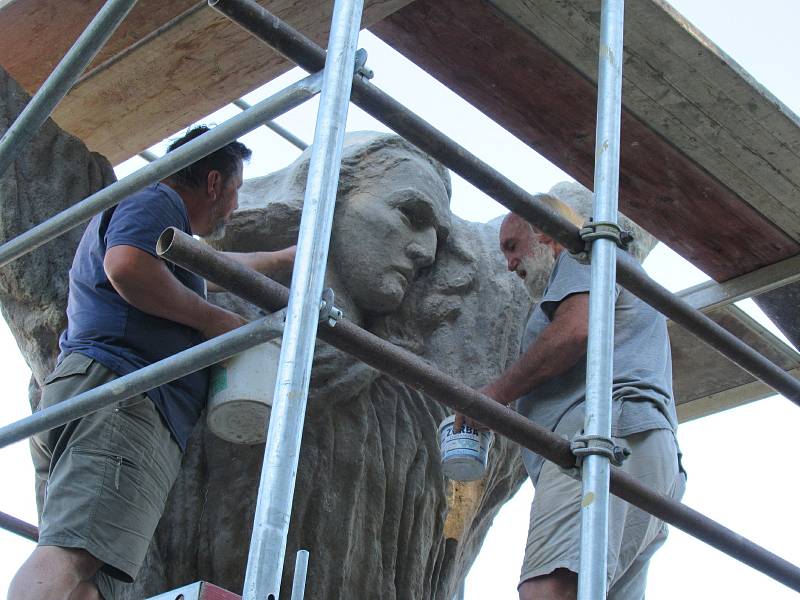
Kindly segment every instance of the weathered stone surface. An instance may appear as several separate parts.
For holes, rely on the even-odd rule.
[[[81,141],[58,128],[51,120],[47,120],[30,142],[20,148],[16,161],[0,177],[0,241],[8,241],[114,181],[114,173],[108,161],[99,154],[91,153]],[[66,307],[68,288],[68,269],[85,226],[80,226],[0,269],[0,309],[32,374],[29,386],[29,400],[31,407],[37,407],[40,397],[38,384],[54,366],[58,353],[58,336],[66,326]],[[0,67],[0,137],[6,131],[29,101],[29,95]],[[37,499],[44,495],[38,492]]]
[[[80,140],[61,130],[49,119],[30,142],[21,148],[16,160],[0,178],[0,240],[6,241],[24,232],[115,180],[114,174],[108,161],[99,154],[89,152]],[[66,326],[67,273],[84,227],[80,226],[0,270],[0,304],[3,316],[9,324],[22,353],[38,382],[52,368],[57,354],[57,335]],[[29,97],[16,82],[0,68],[0,135],[4,133],[28,102]]]

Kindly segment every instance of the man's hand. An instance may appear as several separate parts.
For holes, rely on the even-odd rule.
[[[206,339],[210,339],[237,328],[247,323],[247,320],[235,313],[219,308],[218,311],[214,311],[214,315],[200,331],[200,332]]]
[[[275,252],[280,258],[283,263],[283,267],[284,269],[288,268],[290,271],[293,266],[296,257],[297,245],[293,245],[282,250]]]
[[[466,425],[477,431],[489,429],[483,425],[483,424],[460,413],[456,413],[453,429],[453,433],[460,433],[463,425]],[[477,391],[505,406],[509,403],[502,400],[501,387],[497,381],[484,386]]]
[[[222,252],[223,255],[249,268],[282,282],[287,282],[291,277],[296,254],[296,245],[275,251],[261,251],[241,253],[237,252]],[[207,285],[208,292],[224,292],[224,289],[209,281]]]

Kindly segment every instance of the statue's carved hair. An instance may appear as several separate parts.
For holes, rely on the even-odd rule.
[[[376,178],[382,177],[386,171],[412,157],[416,157],[428,162],[440,177],[450,198],[452,189],[449,171],[438,162],[402,138],[394,134],[361,131],[350,133],[346,136],[342,154],[340,176],[337,200],[345,197],[355,189]],[[288,169],[286,185],[288,189],[294,190],[302,196],[306,183],[312,150],[308,148]]]

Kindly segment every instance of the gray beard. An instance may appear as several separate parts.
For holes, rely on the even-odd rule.
[[[224,238],[225,234],[226,224],[224,221],[221,221],[215,225],[211,233],[203,237],[207,240],[214,241],[218,241]]]
[[[541,299],[547,286],[552,271],[555,263],[555,257],[552,250],[549,246],[542,244],[536,243],[531,246],[530,252],[522,257],[520,268],[525,270],[526,274],[524,282],[527,293],[534,302],[538,303]]]

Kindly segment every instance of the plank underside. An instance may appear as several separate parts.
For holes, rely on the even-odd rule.
[[[83,140],[91,150],[99,152],[116,164],[155,144],[288,70],[293,65],[203,2],[188,0],[140,0],[82,78],[56,109],[52,118],[64,129]],[[30,93],[35,92],[103,3],[98,0],[18,0],[0,11],[0,64]],[[261,0],[261,4],[321,45],[326,46],[333,3],[308,0]],[[412,0],[366,0],[362,22],[366,28]]]
[[[772,389],[705,344],[693,335],[671,321],[669,331],[673,363],[673,387],[679,419],[683,422],[776,394]],[[796,376],[800,370],[800,355],[777,338],[736,306],[730,305],[709,311],[708,316],[775,364]]]
[[[761,164],[758,181],[745,169],[755,163],[732,162],[736,155],[752,154],[733,123],[706,132],[699,124],[690,127],[670,114],[667,92],[638,76],[636,82],[625,81],[621,144],[620,209],[718,282],[798,254],[799,167],[787,167],[800,149],[800,132],[795,117],[762,94],[755,112],[778,133],[762,133],[762,155],[781,155],[772,162],[786,164],[780,181],[767,187],[763,173],[770,170],[775,178],[776,164]],[[513,0],[491,3],[485,0],[418,0],[373,26],[371,30],[545,157],[591,189],[593,177],[596,86],[591,75],[577,68],[591,57],[596,71],[596,23],[593,41],[586,38],[578,25],[569,26],[582,18],[582,27],[599,15],[575,7],[598,4],[586,1]],[[632,77],[638,73],[631,65],[660,52],[660,46],[646,49],[644,37],[673,19],[654,1],[629,2],[628,13],[642,5],[661,10],[646,27],[641,22],[630,42],[645,58],[627,51],[624,69]],[[565,39],[547,40],[571,56],[569,61],[530,31],[530,23],[537,16],[544,18],[537,26]],[[664,65],[658,83],[670,82],[673,73]],[[749,85],[753,94],[764,92],[740,74],[740,85]],[[695,150],[683,143],[688,130],[694,139]],[[713,102],[698,112],[713,110]],[[680,70],[682,63],[674,62],[671,68]],[[716,156],[717,165],[711,163],[707,156]],[[678,24],[688,39],[695,39]],[[653,91],[664,95],[653,100]],[[649,84],[651,95],[644,97]],[[696,40],[697,48],[707,48]]]

